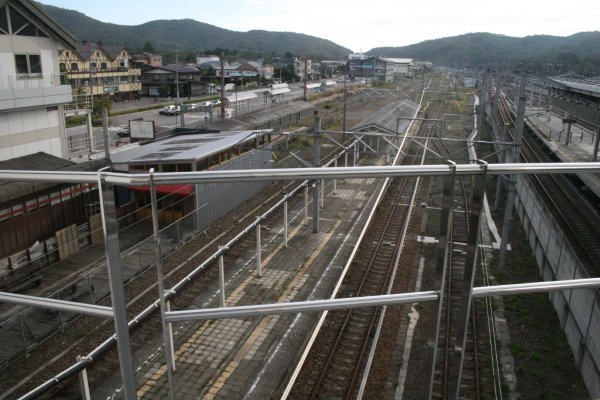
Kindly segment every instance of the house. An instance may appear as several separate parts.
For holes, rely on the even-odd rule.
[[[70,33],[50,19],[35,3],[29,0],[5,0],[0,3],[0,160],[6,160],[43,151],[56,157],[64,157],[66,152],[63,108],[72,102],[71,87],[59,72],[58,52],[75,46],[76,40]]]
[[[293,66],[295,74],[302,80],[303,80],[306,74],[306,79],[310,79],[313,74],[312,65],[312,60],[307,60],[309,59],[302,60],[295,58],[293,62]]]
[[[73,89],[74,94],[93,94],[93,96],[108,95],[115,101],[133,100],[139,98],[141,91],[141,69],[134,65],[130,51],[125,47],[100,46],[88,42],[73,49],[64,49],[59,53],[60,70],[66,73],[67,79]]]
[[[200,70],[196,67],[173,64],[169,64],[159,67],[154,67],[148,66],[142,69],[142,94],[146,96],[160,96],[160,87],[167,87],[169,92],[169,96],[173,97],[177,96],[177,88],[179,85],[179,96],[182,97],[196,96],[201,95],[207,92],[206,85],[208,84],[202,82],[202,75]]]
[[[159,67],[163,64],[162,60],[162,56],[157,54],[146,52],[139,53],[131,53],[132,58],[132,62],[137,66],[147,65]]]
[[[197,56],[196,59],[196,64],[200,65],[205,64],[210,64],[215,63],[219,64],[220,62],[220,57],[216,55],[205,55],[201,56]]]

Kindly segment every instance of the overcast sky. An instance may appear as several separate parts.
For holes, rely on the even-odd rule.
[[[564,36],[583,31],[600,30],[600,0],[571,0],[567,2],[551,0],[505,0],[501,2],[466,0],[304,0],[183,0],[170,2],[162,0],[126,1],[118,0],[41,0],[42,3],[79,11],[97,20],[124,25],[136,25],[159,19],[179,19],[190,18],[223,28],[238,31],[257,29],[303,33],[330,40],[355,52],[366,51],[378,46],[402,46],[427,40],[473,32],[488,32],[520,37],[537,34]]]

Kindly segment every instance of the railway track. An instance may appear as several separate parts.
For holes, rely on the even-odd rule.
[[[600,217],[599,210],[587,202],[573,183],[570,176],[562,174],[555,175],[549,174],[531,175],[529,178],[540,195],[552,211],[555,218],[563,228],[564,233],[578,253],[591,276],[598,276],[600,272],[600,243],[598,239],[600,235]],[[550,161],[547,151],[538,140],[535,140],[535,134],[525,125],[520,159],[524,162],[537,163]],[[503,98],[499,104],[500,112],[504,122],[509,124],[514,130],[514,120]]]
[[[290,399],[342,398],[349,399],[360,397],[368,372],[366,366],[373,343],[377,341],[378,326],[382,317],[382,308],[360,308],[351,310],[330,312],[308,357],[288,397]],[[351,268],[343,283],[343,289],[338,293],[338,297],[350,297],[388,294],[394,280],[399,280],[395,273],[402,274],[404,290],[408,290],[408,268],[399,266],[398,262],[402,247],[403,240],[408,228],[411,204],[417,190],[418,178],[394,178],[390,184],[365,237],[370,239],[365,239],[355,259],[355,267]],[[416,156],[406,158],[409,164],[417,164],[422,161],[422,147],[413,146]]]

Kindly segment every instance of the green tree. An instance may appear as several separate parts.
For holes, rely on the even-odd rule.
[[[162,84],[158,89],[159,96],[165,98],[163,97],[168,97],[170,93],[170,91],[169,87],[165,84]]]
[[[147,41],[146,41],[142,49],[142,52],[147,52],[152,53],[156,52],[154,47],[151,42]]]
[[[92,114],[92,119],[96,121],[102,121],[102,109],[105,108],[107,109],[107,112],[110,112],[112,105],[112,99],[108,96],[100,96],[94,98]]]

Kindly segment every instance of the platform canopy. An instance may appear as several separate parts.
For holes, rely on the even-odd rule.
[[[253,99],[258,97],[256,93],[254,92],[240,92],[236,94],[231,94],[227,96],[225,96],[225,99],[231,103],[234,103]]]

